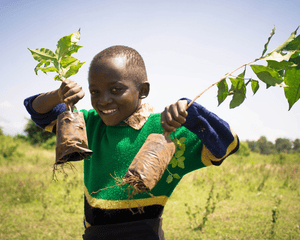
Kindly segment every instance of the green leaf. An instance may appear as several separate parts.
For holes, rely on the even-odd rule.
[[[292,55],[289,61],[290,62],[294,64],[293,67],[295,67],[298,71],[300,68],[300,51],[296,52],[293,56]]]
[[[185,141],[185,137],[181,137],[179,140],[180,143],[183,143]]]
[[[176,173],[172,175],[174,176],[173,177],[177,179],[178,179],[182,178]]]
[[[37,75],[38,75],[38,71],[40,68],[45,62],[46,61],[41,61],[43,62],[38,63],[36,67],[35,66],[34,70],[36,74]]]
[[[64,79],[58,75],[57,75],[53,78],[57,81],[63,81]]]
[[[183,156],[180,157],[176,160],[179,162],[183,162],[185,159],[185,157]]]
[[[53,66],[49,67],[41,67],[38,69],[42,71],[46,74],[48,72],[58,72],[58,70]]]
[[[58,59],[62,59],[60,58],[64,57],[65,54],[68,50],[70,46],[71,48],[71,39],[72,33],[71,35],[63,37],[58,41],[57,46],[56,53],[58,57]]]
[[[233,92],[233,97],[230,103],[230,108],[234,108],[238,106],[244,101],[246,93],[246,86],[243,78],[230,78],[232,85],[230,91],[231,92]]]
[[[60,62],[61,63],[61,67],[66,68],[70,67],[71,65],[78,64],[79,62],[79,60],[71,56],[66,56],[62,58]]]
[[[65,54],[65,56],[69,56],[74,53],[77,53],[78,51],[82,46],[81,46],[74,44],[70,46],[68,50]]]
[[[181,146],[179,146],[179,148],[180,150],[185,151],[185,144],[181,144]]]
[[[47,62],[43,60],[44,61],[42,61],[38,64],[37,65],[34,70],[36,74],[37,75],[38,75],[38,71],[40,70],[44,72],[46,74],[48,72],[58,72],[57,68],[53,67],[49,67],[48,69],[48,67],[50,64],[50,62]],[[44,63],[44,67],[40,67],[43,65]]]
[[[226,81],[225,79],[221,81],[217,84],[218,90],[218,106],[225,100],[228,95],[228,86]]]
[[[265,55],[266,56],[260,59],[267,59],[267,57],[273,54],[275,53],[273,52],[277,52],[278,53],[285,49],[289,44],[289,43],[293,41],[297,33],[297,31],[299,27],[297,27],[297,28],[283,44],[279,46],[271,52],[269,54]]]
[[[270,36],[264,46],[264,49],[261,56],[262,58],[265,53],[266,53],[268,45],[272,37],[275,33],[275,26],[274,26],[270,34]]]
[[[66,74],[62,75],[66,78],[68,78],[73,75],[74,75],[78,72],[80,68],[85,62],[79,62],[78,64],[74,65],[72,65],[68,71],[67,70]]]
[[[58,57],[58,59],[60,59],[66,55],[70,55],[74,52],[77,52],[80,47],[74,47],[74,46],[80,39],[80,28],[79,31],[64,37],[63,37],[58,41],[57,46],[56,53]]]
[[[167,178],[166,182],[169,183],[171,183],[173,180],[173,176],[171,175],[170,174]]]
[[[298,50],[300,49],[300,35],[299,35],[290,42],[288,44],[283,50],[287,51],[291,51]]]
[[[178,161],[178,167],[179,167],[183,169],[185,168],[184,163],[184,161]]]
[[[279,84],[283,81],[280,76],[278,72],[272,68],[261,65],[254,65],[254,64],[250,66],[254,72],[260,80],[271,86],[276,86],[274,85]]]
[[[285,75],[284,82],[286,86],[284,88],[285,96],[288,101],[289,105],[289,110],[291,109],[294,104],[294,103],[298,101],[300,97],[300,70],[296,70],[294,67],[293,69],[287,70]]]
[[[184,153],[184,151],[183,150],[179,150],[175,152],[175,157],[177,158],[181,157]]]
[[[78,31],[72,34],[71,35],[71,42],[73,43],[77,43],[80,39],[81,34],[80,33],[80,28]]]
[[[253,93],[253,95],[256,93],[259,88],[259,82],[255,80],[251,80],[251,86]]]
[[[35,60],[40,62],[45,61],[49,62],[53,61],[57,61],[57,56],[51,50],[43,48],[39,49],[32,49],[28,48],[32,54],[32,55]]]
[[[245,65],[244,71],[240,74],[239,74],[237,78],[239,78],[243,80],[244,82],[244,79],[246,71],[246,67]]]
[[[286,53],[274,51],[267,56],[261,59],[266,60],[274,60],[279,62],[285,60],[289,60],[291,56],[296,52],[294,51],[287,53]]]
[[[276,71],[285,70],[289,69],[289,68],[293,67],[294,63],[289,61],[278,61],[280,62],[272,60],[267,60],[268,66],[270,68],[272,68],[276,70]]]
[[[169,163],[170,164],[172,164],[172,168],[175,168],[177,166],[178,162],[175,156],[173,156]]]

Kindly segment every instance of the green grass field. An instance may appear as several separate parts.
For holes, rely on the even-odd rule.
[[[210,167],[193,172],[183,178],[165,207],[163,226],[165,233],[166,239],[259,239],[300,239],[300,154],[289,154],[263,155],[252,153],[248,156],[234,155],[230,157],[219,167]],[[76,170],[66,169],[67,177],[62,173],[57,173],[58,181],[53,181],[53,165],[55,157],[55,150],[46,150],[40,147],[34,147],[21,140],[13,140],[8,136],[0,136],[0,240],[25,239],[80,239],[84,231],[82,222],[83,216],[83,162],[74,162]]]

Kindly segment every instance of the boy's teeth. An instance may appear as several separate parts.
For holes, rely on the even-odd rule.
[[[109,114],[114,112],[118,110],[116,109],[112,109],[114,110],[103,110],[102,112],[106,114]]]

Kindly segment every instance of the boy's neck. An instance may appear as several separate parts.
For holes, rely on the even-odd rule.
[[[145,104],[141,104],[133,114],[126,119],[121,122],[121,123],[123,122],[133,128],[137,130],[140,130],[143,126],[144,124],[147,120],[150,115],[150,114],[154,113],[154,108],[148,103],[143,103]]]

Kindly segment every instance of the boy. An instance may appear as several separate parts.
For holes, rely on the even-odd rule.
[[[93,109],[88,111],[82,110],[86,124],[89,147],[93,150],[93,155],[88,159],[84,160],[85,225],[86,229],[82,239],[164,239],[162,227],[162,215],[165,204],[176,186],[180,180],[174,179],[170,184],[166,182],[167,172],[150,192],[154,197],[141,193],[136,195],[129,201],[128,192],[118,187],[107,188],[116,184],[113,174],[119,177],[124,176],[135,155],[142,146],[149,134],[156,133],[171,132],[171,137],[185,137],[185,169],[176,168],[176,172],[181,176],[196,169],[211,165],[220,165],[225,158],[236,151],[239,145],[238,137],[233,133],[227,123],[195,102],[186,110],[189,99],[182,99],[166,108],[161,114],[153,114],[152,108],[147,104],[141,104],[142,99],[147,98],[150,88],[143,60],[137,51],[131,48],[123,46],[114,46],[104,50],[95,56],[91,63],[88,76],[89,88]],[[70,80],[65,80],[57,90],[27,98],[24,103],[33,120],[39,126],[49,131],[56,132],[56,117],[66,109],[65,104],[74,104],[85,96],[80,86]],[[143,207],[143,212],[134,214],[139,207]]]

